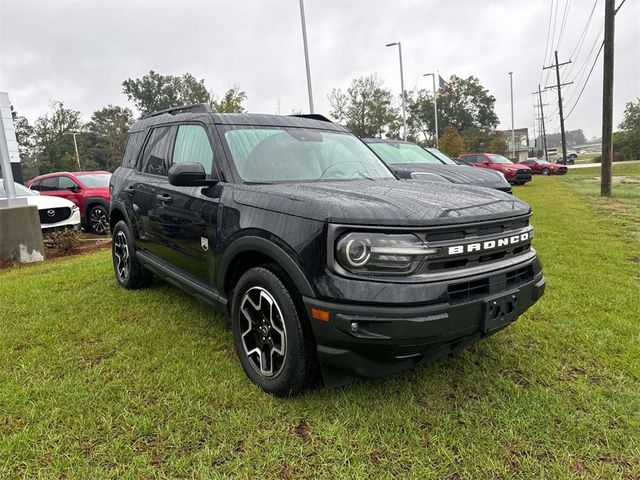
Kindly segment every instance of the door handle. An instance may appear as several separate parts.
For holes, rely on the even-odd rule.
[[[126,187],[123,189],[127,194],[132,195],[135,193],[135,189],[131,186],[127,187]]]
[[[166,204],[167,203],[172,203],[173,201],[173,197],[167,194],[162,194],[164,195],[157,195],[156,198],[159,201]]]

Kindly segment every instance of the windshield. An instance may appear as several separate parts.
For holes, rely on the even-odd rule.
[[[82,174],[77,176],[85,186],[89,188],[93,188],[108,187],[111,174],[103,173],[105,174]]]
[[[438,158],[440,161],[446,164],[453,165],[459,165],[447,155],[443,153],[436,148],[426,148],[427,151]]]
[[[499,164],[513,164],[510,160],[503,156],[495,154],[487,154],[489,158],[490,158],[492,163]]]
[[[417,145],[409,143],[383,142],[373,142],[368,144],[383,160],[386,163],[390,165],[397,164],[422,164],[426,163],[433,164],[440,164],[442,163],[434,156]]]
[[[23,185],[16,183],[14,183],[17,196],[36,196],[37,194]],[[2,178],[0,178],[0,198],[6,198],[7,196],[4,185],[4,182]]]
[[[382,179],[395,178],[380,160],[359,140],[350,133],[299,128],[275,127],[255,127],[239,126],[227,128],[224,135],[237,171],[243,181],[256,183],[337,180],[365,178],[370,179]]]

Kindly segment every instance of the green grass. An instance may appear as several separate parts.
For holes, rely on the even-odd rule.
[[[379,381],[361,382],[339,389],[318,389],[289,400],[272,398],[248,382],[235,356],[227,320],[174,288],[158,282],[145,291],[124,291],[115,284],[107,251],[0,272],[0,478],[189,478],[248,477],[281,478],[640,478],[640,242],[633,229],[593,197],[588,172],[572,172],[566,177],[539,177],[514,192],[534,206],[535,243],[544,263],[549,287],[543,299],[509,328],[472,348],[413,371]],[[628,186],[623,195],[639,195],[640,185]]]

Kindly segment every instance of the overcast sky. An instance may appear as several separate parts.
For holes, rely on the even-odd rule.
[[[8,91],[14,107],[31,121],[48,111],[50,100],[63,100],[67,106],[80,110],[87,121],[93,111],[108,104],[130,105],[122,92],[122,80],[139,77],[151,70],[166,74],[192,73],[218,95],[234,84],[248,92],[247,109],[253,112],[285,114],[308,107],[298,0],[168,1],[116,0],[0,0],[0,91]],[[305,0],[313,88],[317,113],[329,113],[328,94],[334,88],[346,88],[352,78],[376,72],[395,93],[400,91],[397,48],[385,48],[386,43],[402,41],[406,89],[431,86],[431,81],[421,75],[438,69],[442,77],[475,75],[496,98],[496,110],[503,129],[510,128],[509,70],[514,72],[515,128],[529,126],[533,123],[533,93],[540,79],[550,14],[552,31],[557,10],[554,46],[558,44],[565,7],[569,1],[565,26],[559,43],[560,61],[572,58],[574,64],[562,68],[563,81],[577,82],[564,90],[566,114],[571,110],[600,44],[597,38],[603,24],[604,0],[598,1],[581,50],[575,51],[595,0],[557,0],[552,10],[552,0],[381,1]],[[617,14],[614,125],[621,121],[625,103],[640,97],[640,0],[628,0]],[[578,104],[565,123],[567,129],[582,128],[588,137],[600,136],[602,61],[601,56]],[[552,91],[546,96],[549,134],[558,130],[557,97]],[[545,84],[554,83],[552,75]]]

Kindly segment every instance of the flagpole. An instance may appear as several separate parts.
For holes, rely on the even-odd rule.
[[[437,92],[435,84],[435,74],[433,77],[434,99],[434,112],[435,122],[436,144],[436,148],[439,148],[438,127],[437,105]],[[439,73],[438,69],[436,73],[438,76],[438,81],[440,77]],[[438,83],[439,85],[439,80]]]

